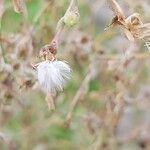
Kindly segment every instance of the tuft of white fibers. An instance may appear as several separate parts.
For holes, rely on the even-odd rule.
[[[66,82],[66,80],[70,79],[71,75],[71,70],[68,64],[62,61],[56,61],[58,60],[52,61],[46,60],[48,61],[44,61],[40,63],[39,64],[37,68],[38,76],[38,80],[40,85],[45,92],[47,92],[54,93],[54,94],[58,91],[62,91],[64,86]]]
[[[150,41],[146,42],[145,41],[145,45],[150,52]]]

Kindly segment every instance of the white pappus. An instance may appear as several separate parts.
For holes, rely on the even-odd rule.
[[[145,41],[145,45],[150,52],[150,41],[146,42]]]
[[[62,61],[58,61],[56,60],[52,61],[46,60],[47,61],[40,62],[38,66],[37,65],[38,80],[40,85],[45,92],[48,92],[56,94],[57,91],[62,91],[65,84],[66,80],[70,79],[71,75],[71,70],[68,64]]]

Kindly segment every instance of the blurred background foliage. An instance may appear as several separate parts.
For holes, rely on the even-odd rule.
[[[1,105],[0,122],[0,150],[8,150],[73,150],[77,149],[82,150],[134,150],[149,149],[150,135],[150,119],[149,115],[150,101],[150,59],[140,59],[132,58],[122,64],[124,53],[130,46],[130,43],[118,29],[114,28],[104,32],[104,28],[108,24],[112,17],[112,13],[107,4],[107,0],[79,0],[80,22],[75,28],[66,28],[61,37],[61,41],[57,55],[58,59],[67,60],[72,69],[72,78],[67,84],[63,92],[58,94],[55,99],[56,109],[54,112],[49,112],[41,90],[32,86],[36,79],[36,73],[29,64],[39,62],[38,54],[41,47],[49,42],[53,38],[58,20],[63,16],[69,4],[69,0],[26,0],[27,19],[21,14],[15,13],[11,0],[4,0],[3,6],[4,11],[1,17],[1,49],[5,64],[3,67],[1,62],[0,79],[0,101]],[[118,1],[127,15],[136,12],[140,13],[144,22],[150,21],[150,5],[149,0],[127,0],[119,1]],[[67,113],[69,112],[73,98],[90,69],[91,68],[92,76],[88,82],[83,88],[79,97],[80,101],[73,111],[72,119],[69,125],[65,122]],[[26,29],[31,33],[30,37],[32,40],[33,52],[28,57],[29,49],[17,45],[26,36]],[[142,42],[138,42],[132,47],[136,53],[149,53]],[[113,56],[118,56],[122,59],[104,59],[100,57],[104,55]],[[19,87],[27,81],[29,81],[29,86]]]

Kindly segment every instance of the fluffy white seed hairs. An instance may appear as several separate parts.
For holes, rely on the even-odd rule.
[[[149,42],[145,42],[145,45],[150,52],[150,42],[148,41]]]
[[[38,80],[40,85],[45,92],[48,92],[56,94],[57,91],[62,91],[65,84],[66,80],[70,79],[71,74],[71,70],[68,64],[64,62],[55,60],[56,61],[52,61],[46,60],[48,61],[44,61],[40,63],[39,64],[37,68],[38,76]]]

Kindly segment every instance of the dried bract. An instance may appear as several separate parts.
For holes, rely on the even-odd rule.
[[[125,17],[125,16],[121,8],[118,3],[114,0],[109,0],[109,3],[112,10],[114,14],[114,17],[111,22],[105,30],[111,26],[114,25],[119,25],[122,29],[128,39],[128,40],[132,41],[136,41],[134,40],[138,39],[146,41],[149,41],[150,39],[150,23],[144,24],[141,19],[140,14],[136,13],[134,13],[128,17]]]

